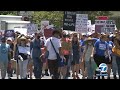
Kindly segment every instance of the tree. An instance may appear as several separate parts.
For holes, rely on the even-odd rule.
[[[17,15],[17,11],[0,11],[0,15]]]
[[[33,19],[32,19],[34,23],[38,24],[39,26],[42,20],[49,20],[51,25],[52,24],[53,24],[57,27],[62,27],[63,25],[63,18],[64,14],[63,11],[34,11],[34,13],[32,15]],[[89,21],[90,20],[91,20],[93,24],[96,18],[96,16],[110,16],[111,14],[111,12],[109,11],[78,11],[78,13],[83,13],[81,14],[85,13],[88,14]]]
[[[86,11],[87,15],[88,13],[89,20],[91,20],[94,25],[95,20],[97,16],[111,16],[113,14],[109,11]]]
[[[46,20],[50,21],[50,24],[52,24],[56,27],[61,27],[63,23],[63,11],[35,11],[32,15],[33,19],[32,19],[34,23],[38,24],[39,26],[42,20]]]

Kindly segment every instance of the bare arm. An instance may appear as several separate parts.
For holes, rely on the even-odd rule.
[[[95,51],[95,48],[93,47],[91,55],[91,57],[92,59]]]

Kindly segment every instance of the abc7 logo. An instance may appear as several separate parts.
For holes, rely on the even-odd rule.
[[[105,63],[101,63],[99,66],[100,71],[104,73],[107,72],[108,68],[106,64]]]

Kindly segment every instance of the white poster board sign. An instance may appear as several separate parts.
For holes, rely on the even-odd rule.
[[[87,28],[88,32],[92,32],[91,25],[91,20],[88,20],[87,23]]]
[[[96,30],[97,31],[100,33],[108,33],[112,32],[113,33],[116,28],[115,21],[113,20],[95,20]],[[98,29],[98,27],[99,27],[99,28]]]
[[[38,25],[36,24],[27,24],[27,32],[30,36],[31,35],[38,31]]]
[[[87,30],[88,18],[88,14],[76,14],[76,26],[75,31],[81,33],[87,33],[88,29]]]
[[[41,21],[41,30],[43,34],[44,32],[44,28],[45,30],[48,25],[49,27],[49,21]]]
[[[14,28],[14,31],[17,32],[21,33],[22,34],[27,35],[27,28]]]

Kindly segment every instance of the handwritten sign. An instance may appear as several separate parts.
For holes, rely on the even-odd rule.
[[[71,11],[64,11],[63,25],[63,30],[68,30],[75,31],[75,27],[76,19],[76,12],[74,11],[75,12]]]

